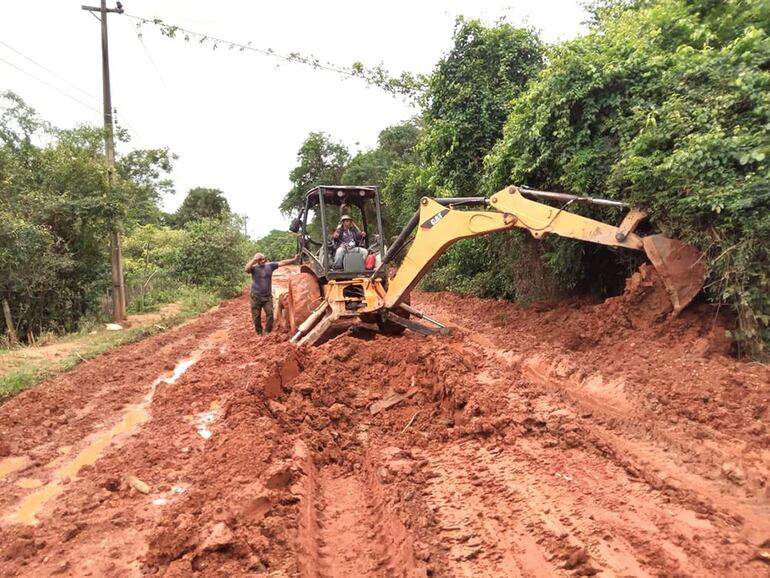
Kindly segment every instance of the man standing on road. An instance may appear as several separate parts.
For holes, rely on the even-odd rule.
[[[262,335],[263,331],[261,320],[262,309],[264,309],[266,318],[265,333],[271,333],[273,326],[272,279],[272,274],[277,268],[295,263],[298,257],[277,262],[267,262],[265,256],[261,253],[256,253],[250,261],[245,265],[245,271],[253,276],[250,294],[252,318],[257,335]]]

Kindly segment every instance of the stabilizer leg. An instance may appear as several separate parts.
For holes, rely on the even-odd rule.
[[[338,318],[338,315],[333,311],[329,311],[326,316],[322,317],[307,333],[296,342],[299,346],[307,345],[312,347],[326,332]]]

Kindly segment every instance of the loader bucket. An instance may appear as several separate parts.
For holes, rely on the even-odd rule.
[[[661,235],[652,235],[643,238],[643,244],[645,252],[661,278],[672,302],[674,317],[692,301],[702,288],[706,278],[707,272],[704,256],[695,248],[684,242],[670,239]]]

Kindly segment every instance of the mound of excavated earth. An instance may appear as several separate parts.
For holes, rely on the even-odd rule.
[[[293,349],[281,333],[259,339],[254,336],[245,295],[179,328],[101,356],[0,405],[0,576],[448,576],[770,576],[770,430],[770,370],[764,365],[734,360],[712,309],[695,306],[673,321],[665,321],[665,304],[657,303],[655,279],[639,274],[624,296],[597,305],[579,301],[521,309],[509,303],[440,294],[414,294],[412,303],[452,327],[450,335],[384,337],[358,325],[314,349]]]

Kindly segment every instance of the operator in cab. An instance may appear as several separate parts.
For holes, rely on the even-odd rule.
[[[262,311],[264,308],[266,319],[265,333],[270,333],[273,328],[272,274],[277,268],[295,263],[299,256],[289,259],[276,262],[268,262],[262,253],[256,253],[250,261],[245,265],[245,272],[250,274],[252,278],[250,297],[252,319],[258,336],[264,334],[261,320]]]
[[[339,269],[343,269],[343,261],[345,253],[352,253],[357,252],[366,257],[367,253],[366,248],[358,246],[366,236],[365,232],[359,230],[349,215],[345,214],[341,216],[340,222],[333,234],[333,238],[335,251],[334,268]]]

